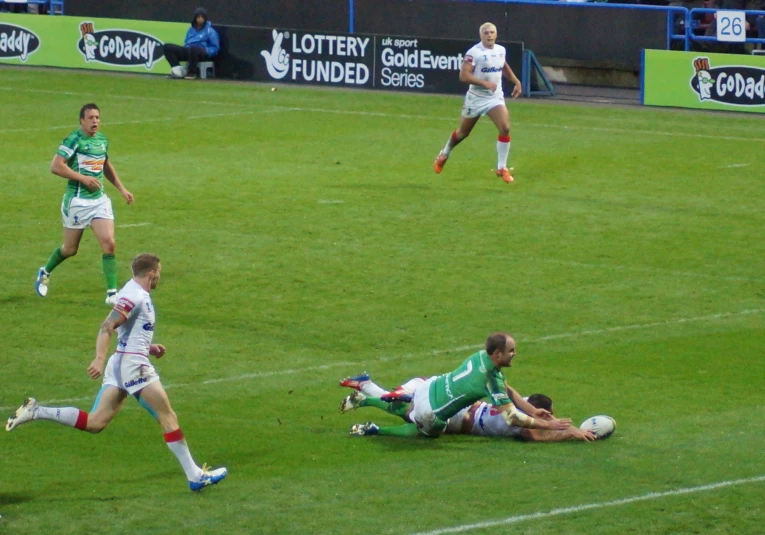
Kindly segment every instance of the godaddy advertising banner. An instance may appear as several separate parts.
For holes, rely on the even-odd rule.
[[[261,57],[255,68],[255,80],[306,84],[337,85],[392,90],[450,93],[464,93],[468,87],[458,79],[465,52],[476,42],[469,40],[454,40],[349,34],[328,34],[295,30],[254,29],[248,31],[249,45],[259,51]],[[502,43],[507,49],[507,60],[520,79],[523,47],[522,43]]]
[[[689,108],[765,113],[765,57],[758,56],[653,50],[644,50],[642,84],[642,102],[646,105],[682,107]]]
[[[138,72],[168,73],[170,68],[163,55],[163,42],[182,43],[189,24],[130,20],[12,14],[0,14],[0,62],[14,64]]]

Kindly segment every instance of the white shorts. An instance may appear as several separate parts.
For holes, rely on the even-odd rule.
[[[103,385],[114,386],[133,395],[152,383],[159,380],[159,376],[147,357],[142,355],[127,353],[114,353],[109,359],[106,365],[103,377]]]
[[[446,424],[435,415],[430,404],[429,394],[431,384],[437,377],[432,377],[416,390],[412,403],[412,407],[410,417],[417,426],[421,434],[432,437],[438,437],[445,431]]]
[[[503,95],[488,97],[479,97],[468,91],[465,98],[462,111],[462,116],[466,118],[473,118],[485,115],[492,109],[498,106],[505,106],[505,100]]]
[[[89,226],[94,219],[103,219],[114,220],[111,200],[105,194],[96,199],[83,199],[75,197],[70,200],[68,208],[62,201],[61,211],[63,220],[63,226],[72,229],[83,229]]]

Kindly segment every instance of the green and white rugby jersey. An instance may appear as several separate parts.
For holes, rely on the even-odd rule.
[[[104,168],[108,155],[108,142],[105,136],[99,132],[90,137],[85,134],[82,129],[78,128],[69,135],[62,143],[58,149],[57,154],[63,157],[71,169],[83,175],[98,178],[101,183],[101,188],[95,192],[91,192],[78,181],[70,180],[67,185],[64,197],[64,203],[67,207],[72,198],[96,199],[104,195]]]
[[[502,372],[496,368],[485,350],[481,350],[467,358],[457,369],[451,372],[437,377],[431,384],[429,394],[431,407],[435,415],[441,420],[445,421],[456,414],[462,409],[487,396],[493,406],[504,405],[511,403],[505,387],[505,378]]]

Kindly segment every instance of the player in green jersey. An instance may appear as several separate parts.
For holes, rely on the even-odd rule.
[[[546,410],[533,407],[518,396],[511,399],[507,392],[514,392],[507,383],[501,369],[510,366],[516,353],[515,340],[507,333],[495,333],[488,337],[485,348],[469,357],[456,369],[452,372],[428,379],[424,385],[416,390],[409,410],[408,419],[414,423],[391,427],[379,427],[371,423],[353,425],[350,431],[354,435],[370,435],[417,436],[438,437],[444,432],[448,419],[480,399],[487,398],[493,406],[500,407],[507,420],[523,427],[556,430],[568,429],[572,423],[567,419],[556,419]],[[523,412],[516,410],[516,404]]]
[[[85,228],[90,226],[102,249],[102,262],[107,291],[106,303],[112,306],[116,303],[118,279],[115,255],[114,220],[111,201],[104,191],[104,177],[113,184],[128,204],[133,203],[134,197],[122,184],[108,156],[108,142],[105,136],[99,132],[100,120],[100,110],[96,104],[90,103],[83,106],[80,111],[80,127],[69,135],[60,146],[51,164],[52,173],[68,180],[61,207],[64,228],[62,245],[53,252],[45,266],[38,270],[35,287],[41,298],[47,295],[51,272],[66,259],[76,254]]]

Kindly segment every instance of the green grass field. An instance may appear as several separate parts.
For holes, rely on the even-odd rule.
[[[192,495],[155,422],[132,400],[106,431],[96,436],[40,421],[1,435],[0,532],[18,534],[146,533],[381,534],[491,533],[562,534],[763,533],[764,455],[765,266],[765,121],[742,115],[576,106],[531,100],[512,102],[514,185],[494,177],[496,129],[485,119],[455,152],[440,176],[429,165],[457,123],[461,98],[281,87],[276,93],[261,85],[2,68],[0,79],[3,206],[0,215],[0,304],[2,352],[0,407],[9,414],[30,394],[45,404],[89,408],[100,385],[86,377],[100,323],[106,315],[98,244],[88,232],[77,255],[55,270],[46,300],[34,294],[34,275],[61,240],[59,205],[65,182],[48,171],[60,141],[76,126],[80,105],[98,102],[111,159],[136,203],[126,207],[112,188],[121,279],[128,280],[131,256],[149,250],[163,258],[162,282],[153,297],[158,312],[155,339],[169,351],[157,365],[197,462],[228,466],[230,476],[220,485]],[[619,422],[616,435],[604,442],[540,444],[449,435],[438,440],[348,437],[349,425],[368,420],[395,425],[396,419],[371,408],[340,416],[338,379],[367,369],[383,386],[453,369],[495,330],[509,330],[518,340],[518,357],[506,376],[520,393],[544,392],[556,400],[556,412],[578,423],[592,414],[609,414]]]

